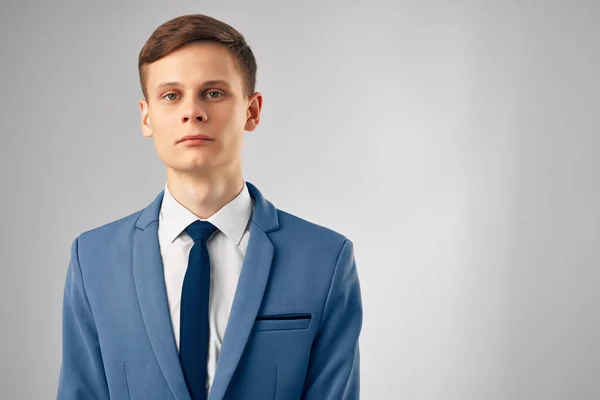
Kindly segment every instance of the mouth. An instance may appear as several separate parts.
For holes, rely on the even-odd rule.
[[[208,137],[203,135],[190,135],[192,136],[187,136],[181,139],[178,143],[185,142],[204,142],[213,141],[214,139]]]
[[[207,145],[213,141],[213,139],[198,138],[195,138],[191,139],[187,139],[183,140],[178,144],[185,146],[198,146]]]

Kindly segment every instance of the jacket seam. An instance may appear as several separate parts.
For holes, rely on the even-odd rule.
[[[76,254],[77,256],[76,263],[78,271],[81,277],[82,287],[84,296],[87,306],[89,309],[92,316],[92,319],[94,324],[94,328],[97,330],[96,322],[93,313],[87,294],[87,290],[85,286],[85,282],[84,277],[82,270],[80,261],[79,246],[79,238],[77,238],[76,243]]]
[[[95,333],[95,337],[98,343],[99,352],[102,368],[102,374],[104,379],[104,383],[108,392],[110,393],[110,389],[108,386],[108,382],[105,369],[106,368],[102,351],[100,344],[100,339],[97,326],[95,317],[88,298],[85,283],[83,272],[81,267],[79,250],[80,248],[79,244],[80,236],[75,240],[76,244],[76,265],[80,275],[81,279],[82,289],[86,304],[89,310],[93,324]]]
[[[123,366],[124,370],[126,387],[127,389],[128,399],[131,399],[131,397],[129,385],[127,370],[126,362],[124,360],[123,362]]]
[[[342,244],[341,248],[337,257],[330,280],[327,296],[322,309],[320,317],[319,324],[317,328],[317,332],[319,330],[323,322],[325,310],[327,309],[327,305],[329,304],[329,300],[331,296],[331,293],[333,285],[333,280],[335,276],[339,263],[340,258],[345,246],[348,241],[347,237]]]

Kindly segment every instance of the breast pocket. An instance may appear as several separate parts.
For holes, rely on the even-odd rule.
[[[307,329],[310,324],[311,318],[311,314],[307,313],[300,313],[298,314],[281,314],[257,316],[252,330],[253,332],[266,331],[275,331],[298,330]]]

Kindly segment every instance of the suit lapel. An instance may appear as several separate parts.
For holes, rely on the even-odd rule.
[[[139,234],[135,241],[133,251],[133,269],[135,284],[143,318],[152,347],[164,376],[176,400],[191,400],[181,366],[177,350],[169,311],[163,272],[163,267],[158,238],[158,220],[154,220],[141,231],[135,232]]]
[[[225,332],[218,360],[212,387],[208,400],[222,400],[241,357],[249,336],[262,300],[270,272],[274,249],[272,244],[265,233],[258,225],[252,224],[250,230],[250,237],[247,250],[242,267]]]
[[[208,400],[222,400],[225,394],[242,355],[252,329],[257,314],[261,304],[271,269],[274,252],[274,247],[267,234],[279,228],[277,210],[251,182],[246,182],[250,195],[254,200],[254,208],[250,225],[250,233],[248,245],[235,293],[220,352],[213,382]]]
[[[250,236],[224,336],[210,393],[209,400],[222,400],[242,355],[264,295],[270,272],[274,251],[273,245],[266,233],[279,228],[277,210],[252,183],[246,181],[249,192],[255,203],[250,224]],[[133,257],[133,270],[136,289],[144,321],[152,347],[165,378],[176,400],[190,400],[190,395],[186,385],[177,350],[168,307],[162,260],[158,238],[158,218],[164,190],[159,193],[151,204],[143,210],[136,224],[139,229],[134,240]]]

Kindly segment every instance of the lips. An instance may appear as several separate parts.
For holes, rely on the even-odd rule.
[[[205,135],[199,134],[195,135],[188,135],[180,139],[179,142],[183,142],[183,141],[196,139],[209,140],[213,140],[213,139]]]

